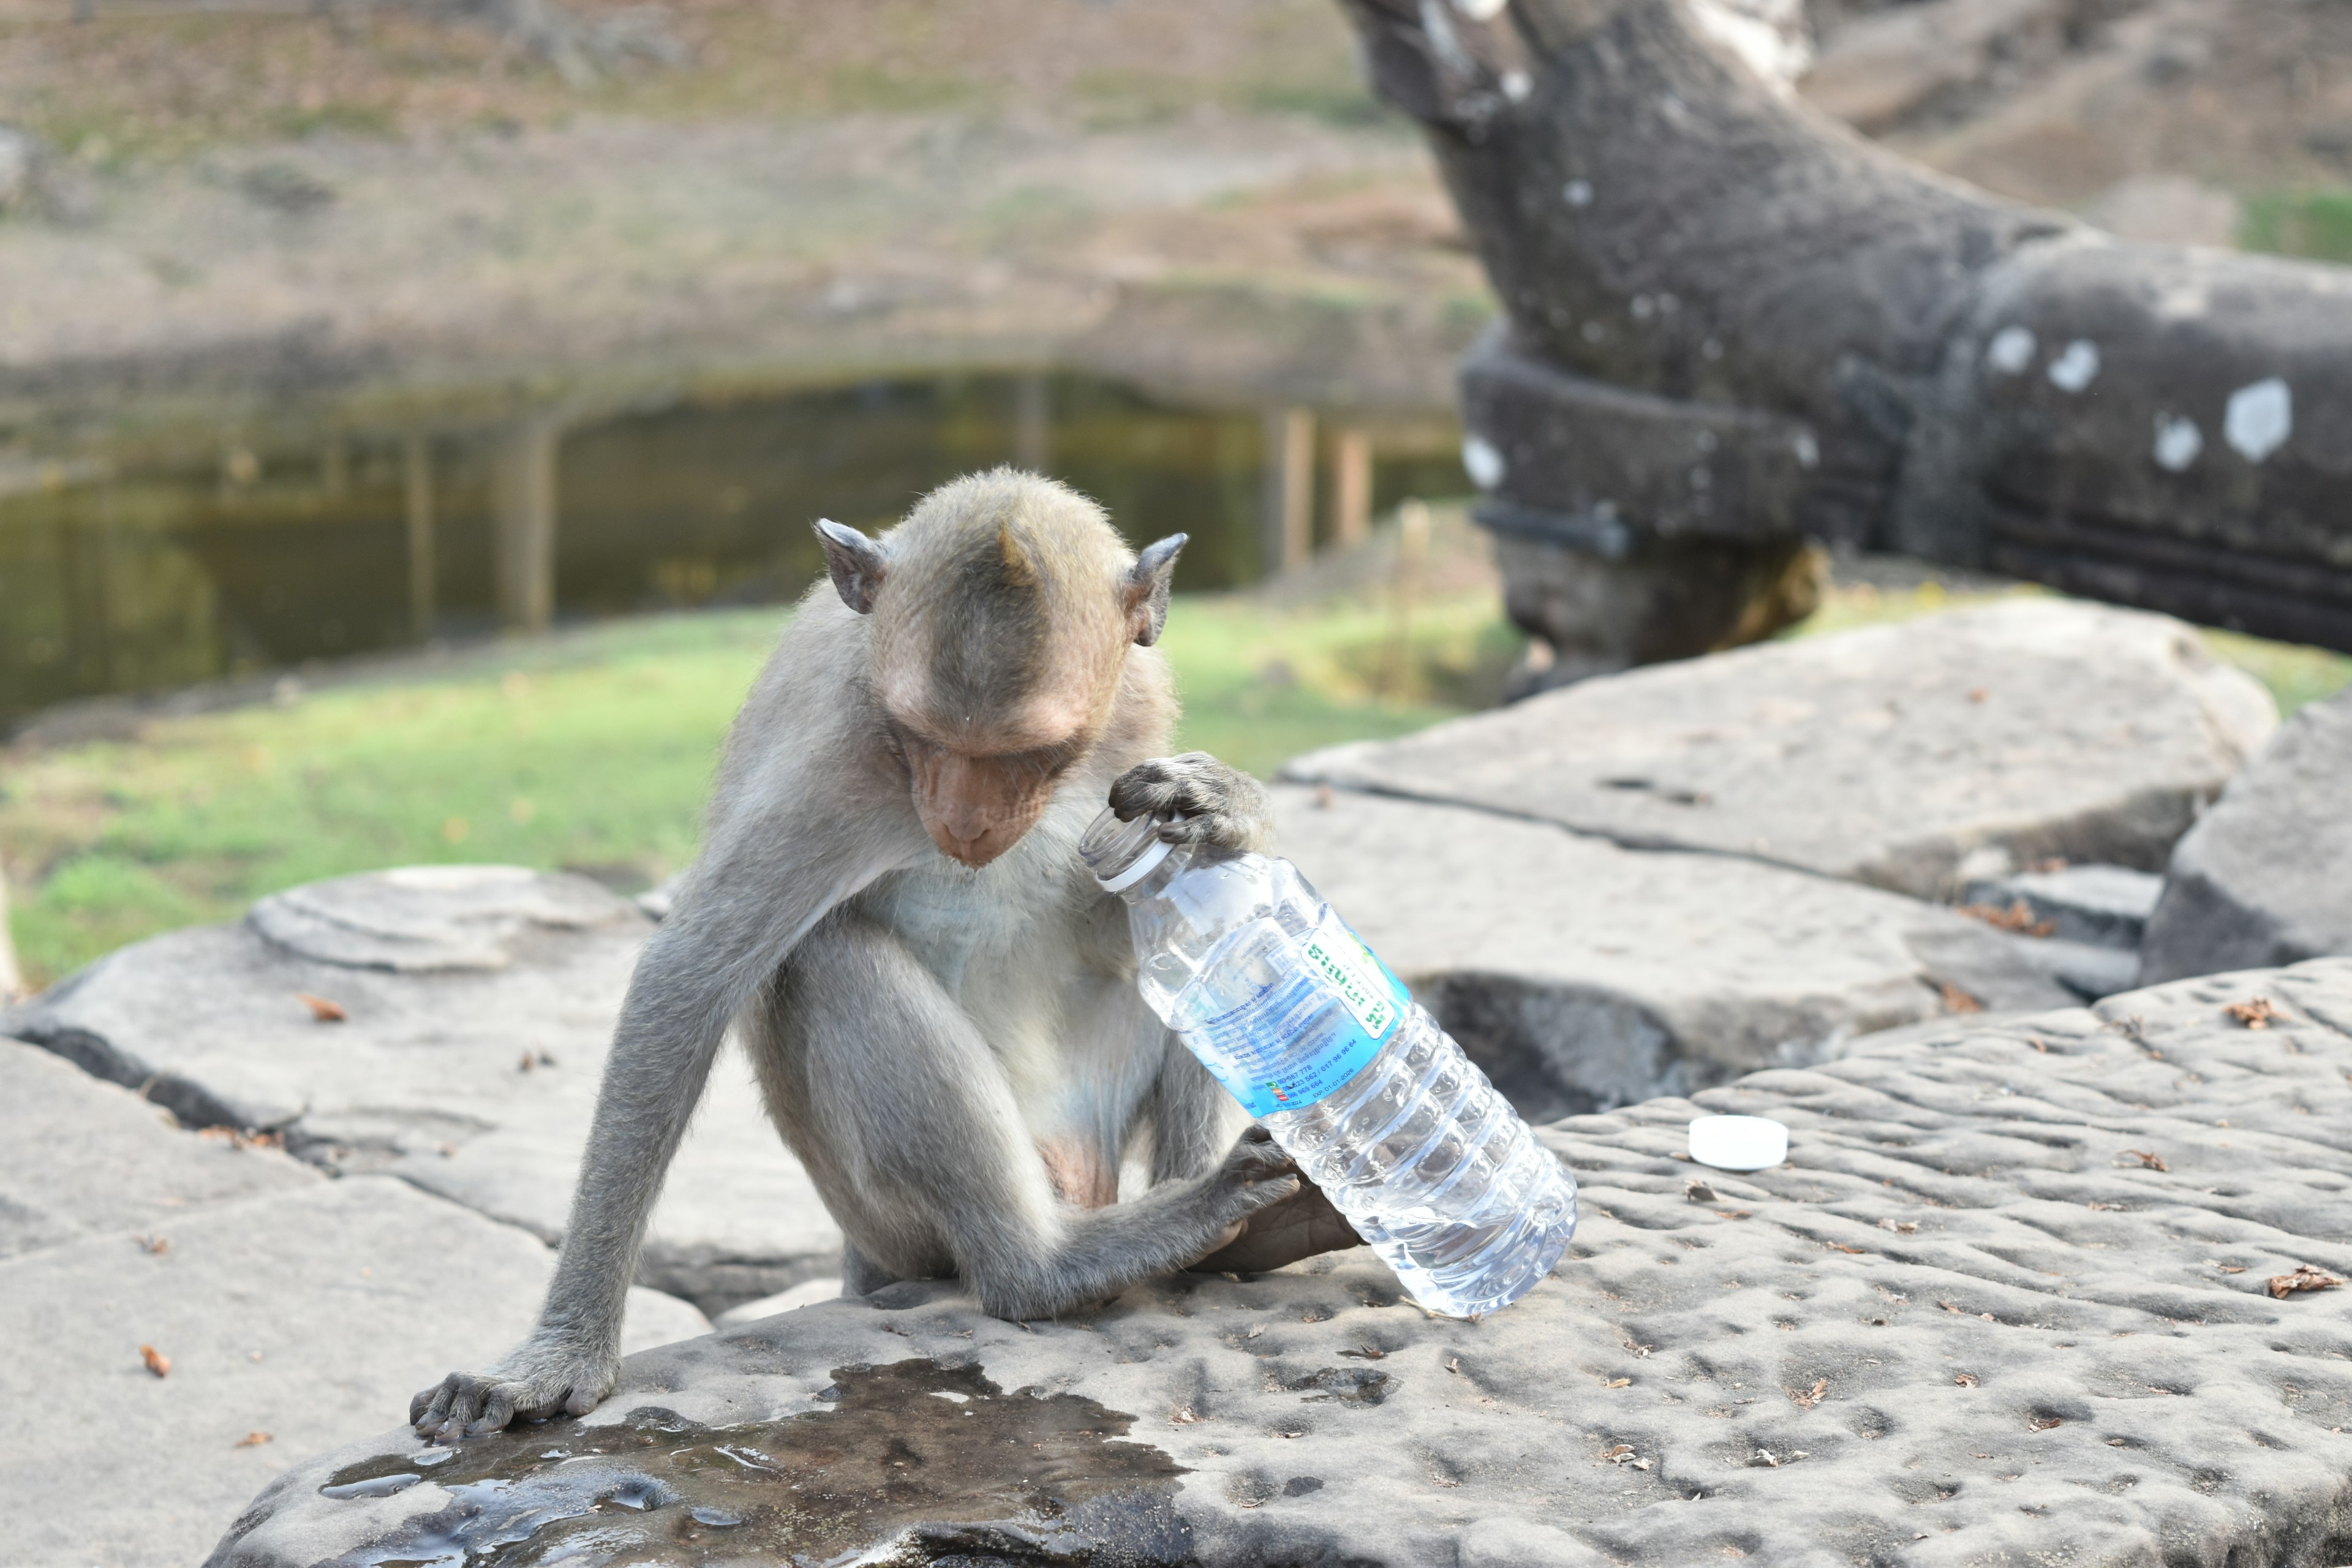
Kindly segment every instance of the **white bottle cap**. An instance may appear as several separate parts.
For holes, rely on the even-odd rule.
[[[1732,1171],[1757,1171],[1778,1165],[1787,1158],[1789,1131],[1785,1125],[1770,1119],[1738,1115],[1717,1115],[1696,1118],[1689,1123],[1689,1152],[1694,1161],[1715,1168]]]

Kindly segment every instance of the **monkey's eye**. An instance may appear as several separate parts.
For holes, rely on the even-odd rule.
[[[1085,754],[1085,747],[1079,742],[1075,741],[1056,745],[1000,754],[996,761],[1006,770],[1041,779],[1051,779],[1065,771]]]

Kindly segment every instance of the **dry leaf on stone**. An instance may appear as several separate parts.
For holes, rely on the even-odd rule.
[[[167,1252],[171,1245],[168,1238],[159,1235],[135,1234],[131,1237],[147,1254],[157,1255]]]
[[[1710,1204],[1721,1201],[1717,1193],[1703,1179],[1694,1176],[1686,1181],[1684,1194],[1687,1202]]]
[[[1883,1217],[1875,1222],[1878,1227],[1906,1235],[1916,1234],[1918,1229],[1917,1222],[1897,1221]]]
[[[1958,906],[1958,913],[1975,919],[2005,931],[2035,938],[2048,938],[2055,932],[2056,922],[2049,920],[2036,921],[2029,905],[2023,900],[2017,900],[2006,910],[1992,905],[1972,904]]]
[[[331,1000],[310,994],[298,991],[294,996],[309,1008],[315,1021],[321,1023],[338,1023],[347,1021],[350,1015],[344,1006]]]
[[[1945,1010],[1949,1013],[1965,1015],[1979,1013],[1984,1010],[1982,1001],[1948,982],[1939,983],[1938,989]]]
[[[1966,1388],[1972,1388],[1979,1386],[1979,1380],[1975,1374],[1960,1373],[1955,1376],[1954,1381],[1957,1385]]]
[[[1613,1389],[1630,1386],[1632,1380],[1628,1377],[1622,1377],[1612,1380],[1603,1380],[1601,1385],[1608,1389]]]
[[[270,1444],[274,1439],[273,1434],[266,1431],[253,1430],[232,1445],[236,1447],[253,1447]]]
[[[172,1360],[152,1345],[143,1343],[139,1347],[142,1362],[148,1371],[159,1379],[168,1377],[172,1369]]]
[[[1171,1424],[1175,1425],[1197,1424],[1202,1419],[1189,1405],[1175,1410],[1170,1417]]]
[[[1346,1350],[1337,1352],[1340,1356],[1370,1361],[1383,1359],[1388,1352],[1368,1344],[1360,1344],[1357,1349]]]
[[[1753,1211],[1740,1210],[1718,1210],[1714,1212],[1717,1216],[1729,1220],[1743,1220],[1751,1216]]]
[[[2132,1149],[2124,1152],[2137,1159],[2144,1167],[2162,1173],[2169,1173],[2168,1164],[2160,1154],[2152,1152]]]
[[[2256,997],[2229,1005],[2223,1011],[2250,1030],[2263,1030],[2273,1022],[2282,1020],[2285,1016],[2266,997]]]
[[[2030,1418],[2029,1425],[2032,1429],[2038,1431],[2053,1429],[2063,1425],[2063,1418],[2055,1415],[2042,1415]]]
[[[1811,1408],[1818,1405],[1825,1396],[1827,1390],[1826,1379],[1819,1379],[1809,1391],[1801,1393],[1793,1390],[1788,1391],[1791,1400],[1801,1407]]]
[[[2344,1285],[2344,1279],[2306,1265],[2300,1265],[2291,1273],[2270,1278],[2267,1282],[2268,1292],[2275,1299],[2284,1300],[2294,1293],[2329,1289]]]

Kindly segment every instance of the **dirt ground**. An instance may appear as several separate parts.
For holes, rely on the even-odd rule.
[[[1052,358],[1202,395],[1440,410],[1451,404],[1450,359],[1492,307],[1412,127],[1376,106],[1356,78],[1348,29],[1331,0],[683,0],[660,5],[555,0],[204,0],[206,15],[168,15],[181,0],[0,0],[0,492],[39,455],[123,435],[126,407],[157,405],[159,426],[221,428],[263,404],[318,395],[499,399],[603,377],[622,399],[667,376],[814,377]],[[1811,100],[1937,168],[2147,237],[2325,250],[2352,153],[2352,8],[2293,0],[1927,0],[1885,6],[1817,0]],[[11,200],[6,127],[21,132],[16,192]]]

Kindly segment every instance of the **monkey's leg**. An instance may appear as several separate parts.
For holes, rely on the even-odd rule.
[[[919,1278],[948,1261],[989,1312],[1006,1318],[1045,1318],[1112,1295],[1135,1281],[1174,1270],[1221,1244],[1240,1220],[1298,1190],[1299,1179],[1276,1144],[1254,1128],[1207,1171],[1160,1184],[1136,1201],[1084,1210],[1058,1203],[1010,1083],[994,1054],[954,1001],[891,933],[866,919],[836,915],[796,950],[776,999],[789,1080],[797,1079],[805,1102],[775,1109],[820,1183],[838,1172],[826,1197],[856,1249],[885,1268]]]

